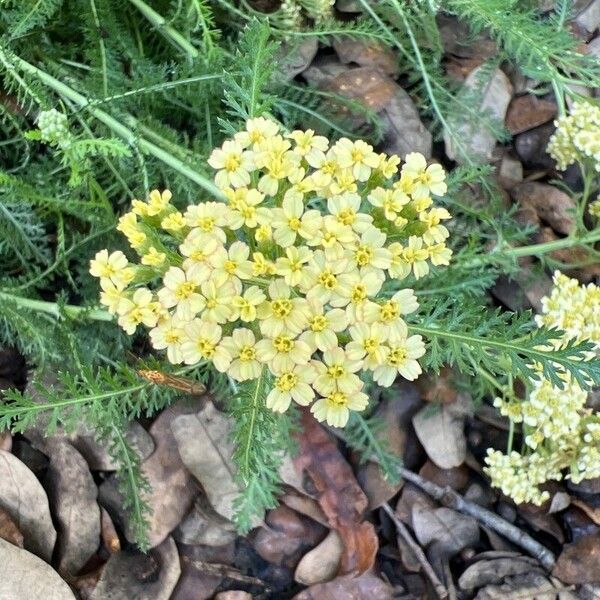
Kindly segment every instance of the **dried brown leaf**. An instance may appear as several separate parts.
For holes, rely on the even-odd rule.
[[[298,471],[305,471],[311,479],[318,493],[317,498],[329,521],[330,526],[338,532],[345,545],[340,564],[339,574],[362,574],[373,566],[378,546],[378,539],[372,524],[364,521],[364,513],[367,507],[367,499],[356,480],[350,466],[341,454],[332,438],[306,410],[302,412],[302,432],[296,436],[301,450],[295,460]]]
[[[544,573],[539,564],[535,559],[514,553],[508,552],[486,552],[476,556],[476,562],[467,567],[460,577],[458,582],[461,589],[470,591],[484,587],[491,584],[496,584],[502,582],[506,577],[526,573],[535,572]]]
[[[569,584],[580,584],[594,582],[600,582],[600,534],[596,533],[582,537],[574,543],[566,544],[561,553],[552,572],[553,575],[562,581]]]
[[[420,441],[430,459],[439,467],[447,469],[461,465],[464,461],[466,456],[466,438],[464,432],[464,420],[471,410],[471,397],[465,394],[460,394],[455,402],[451,404],[437,405],[430,404],[419,411],[413,418],[413,425]]]

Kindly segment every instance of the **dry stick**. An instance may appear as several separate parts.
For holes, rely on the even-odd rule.
[[[470,501],[466,500],[459,494],[449,487],[442,487],[423,478],[414,472],[401,468],[399,473],[405,480],[409,481],[431,496],[440,503],[461,513],[471,516],[525,550],[539,561],[549,572],[555,564],[555,557],[549,550],[520,529],[500,517],[496,514]]]
[[[427,577],[433,586],[438,596],[441,600],[446,600],[450,597],[447,590],[438,578],[431,565],[428,561],[422,549],[413,538],[405,525],[387,503],[381,506],[384,510],[393,521],[397,529],[398,533],[405,541],[409,546],[417,559]]]

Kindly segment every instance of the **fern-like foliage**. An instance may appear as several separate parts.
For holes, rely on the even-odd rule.
[[[560,343],[564,338],[563,332],[536,327],[529,312],[518,315],[506,311],[486,309],[478,303],[467,301],[464,297],[458,302],[428,302],[423,306],[425,313],[418,324],[408,325],[411,332],[423,335],[429,342],[428,351],[424,359],[425,366],[437,371],[443,364],[456,365],[459,371],[475,376],[478,366],[502,378],[509,372],[527,379],[544,377],[561,389],[564,385],[561,374],[568,373],[586,390],[600,382],[600,361],[588,359],[593,347],[590,341],[579,344],[574,342]]]
[[[365,417],[359,413],[352,412],[349,422],[344,431],[344,439],[349,446],[359,454],[360,462],[364,463],[370,460],[377,462],[385,478],[391,483],[397,483],[400,479],[399,470],[402,465],[401,458],[390,452],[386,438],[386,423],[376,416]]]
[[[243,490],[235,503],[236,512],[235,520],[238,531],[245,532],[250,530],[254,516],[263,517],[265,510],[276,507],[281,481],[279,472],[285,453],[290,451],[292,447],[291,437],[292,421],[289,414],[278,414],[266,407],[266,398],[272,383],[272,378],[264,368],[259,378],[253,381],[236,384],[233,398],[228,403],[230,413],[235,421],[233,438],[235,443],[234,461],[238,470],[236,475]]]
[[[600,63],[594,55],[581,53],[578,49],[579,40],[572,35],[564,25],[566,6],[565,2],[555,14],[543,20],[534,10],[518,0],[445,0],[442,6],[467,22],[475,32],[488,31],[496,40],[501,49],[509,56],[524,74],[536,80],[553,84],[559,93],[558,101],[563,102],[562,93],[574,94],[573,90],[569,90],[569,86],[577,84],[596,88],[600,82]]]

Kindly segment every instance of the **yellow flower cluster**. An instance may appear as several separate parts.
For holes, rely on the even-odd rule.
[[[530,381],[530,391],[526,401],[496,399],[495,406],[514,423],[522,423],[527,454],[522,455],[514,451],[506,455],[498,451],[488,450],[486,473],[491,477],[492,485],[499,488],[516,502],[530,502],[540,505],[549,498],[548,492],[539,488],[548,480],[561,480],[563,470],[569,469],[568,477],[575,483],[600,476],[600,416],[586,406],[588,393],[566,375],[562,390],[543,379]],[[600,288],[593,284],[585,286],[557,271],[553,277],[554,286],[551,295],[542,299],[542,314],[535,317],[538,324],[565,331],[564,341],[592,341],[600,353]]]
[[[292,401],[310,408],[317,419],[338,427],[346,424],[350,410],[363,410],[368,402],[359,373],[370,371],[375,382],[389,387],[398,374],[412,381],[422,372],[418,360],[426,351],[419,335],[410,335],[403,317],[419,308],[414,291],[397,283],[411,274],[417,279],[427,274],[431,265],[447,265],[452,252],[444,245],[449,232],[442,223],[451,217],[444,208],[433,206],[432,196],[446,193],[445,174],[440,165],[428,165],[421,154],[409,154],[400,169],[400,158],[376,153],[368,143],[344,138],[334,144],[310,130],[284,134],[273,120],[257,118],[248,121],[245,129],[213,151],[207,163],[216,170],[215,179],[227,202],[208,201],[189,206],[181,213],[171,202],[171,192],[153,191],[146,202],[134,201],[131,211],[121,218],[118,226],[140,258],[139,264],[131,264],[122,252],[98,252],[89,271],[100,280],[102,302],[130,335],[141,324],[149,328],[153,348],[166,350],[169,362],[191,364],[210,360],[216,369],[241,382],[256,379],[267,369],[273,382],[266,404],[274,411],[286,411]]]
[[[556,160],[558,169],[563,170],[575,162],[592,161],[596,170],[600,172],[600,107],[589,102],[582,101],[574,103],[569,115],[561,117],[555,121],[557,129],[550,139],[547,150],[550,155]]]

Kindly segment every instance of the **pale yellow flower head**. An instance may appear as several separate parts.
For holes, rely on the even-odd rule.
[[[425,347],[420,335],[410,335],[406,319],[419,309],[414,291],[402,285],[402,279],[424,277],[432,266],[448,264],[451,254],[445,243],[449,234],[444,223],[451,215],[431,199],[445,192],[445,173],[439,165],[428,165],[423,155],[411,153],[403,165],[399,157],[376,153],[368,142],[343,138],[333,144],[312,130],[284,132],[278,123],[260,116],[247,122],[246,127],[213,151],[208,160],[225,201],[204,200],[178,210],[169,191],[154,190],[146,201],[134,201],[131,211],[120,218],[118,229],[124,234],[138,260],[132,262],[121,252],[101,251],[90,264],[90,272],[101,280],[101,301],[130,335],[142,327],[149,328],[152,347],[165,351],[170,363],[192,365],[207,362],[239,384],[265,377],[271,386],[265,402],[272,411],[285,412],[292,405],[309,406],[314,417],[333,426],[345,426],[352,411],[364,410],[369,401],[364,389],[367,376],[389,387],[397,377],[413,380],[420,374]]]

